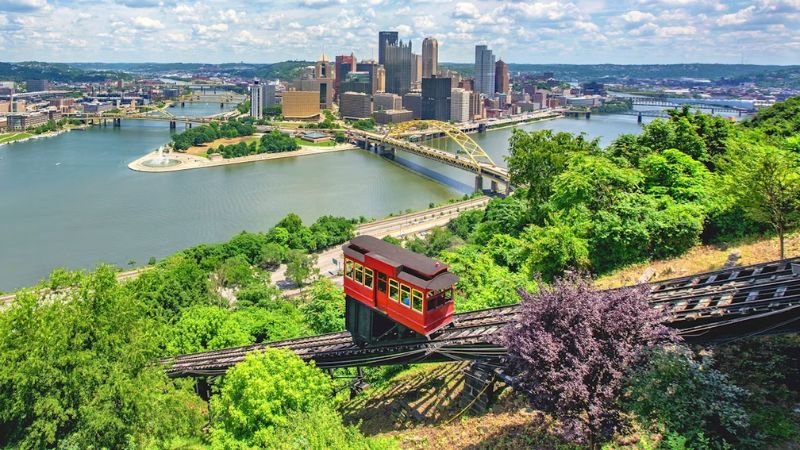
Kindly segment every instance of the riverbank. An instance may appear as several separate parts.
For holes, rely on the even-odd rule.
[[[517,120],[511,119],[509,122],[500,124],[487,124],[486,132],[493,131],[501,130],[509,128],[513,128],[519,125],[544,121],[557,119],[563,117],[563,114],[559,113],[552,113],[539,116],[531,117],[521,118]]]
[[[88,127],[88,125],[80,125],[40,134],[32,134],[27,132],[9,133],[5,133],[8,135],[13,135],[15,134],[19,137],[12,137],[8,140],[4,140],[7,136],[0,135],[0,146],[1,146],[13,143],[19,143],[38,139],[54,137],[67,132],[77,129],[84,129]]]
[[[199,156],[182,153],[167,153],[165,158],[177,161],[178,165],[164,166],[147,166],[146,162],[158,157],[158,150],[154,151],[143,156],[130,163],[128,167],[132,170],[142,172],[169,172],[205,168],[279,159],[313,155],[357,149],[357,147],[349,144],[341,144],[331,147],[318,147],[302,146],[299,150],[279,153],[266,153],[228,159],[211,159]]]

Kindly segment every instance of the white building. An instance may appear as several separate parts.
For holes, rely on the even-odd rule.
[[[262,88],[263,86],[258,80],[254,80],[250,87],[250,99],[251,103],[250,108],[250,116],[256,119],[261,119],[262,117],[264,105],[263,101],[264,97]]]
[[[451,91],[451,101],[450,120],[457,123],[469,122],[470,118],[470,92],[460,88],[453,88]]]

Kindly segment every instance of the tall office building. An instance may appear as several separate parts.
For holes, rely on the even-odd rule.
[[[268,82],[261,84],[262,96],[262,107],[267,108],[273,106],[277,103],[276,98],[277,86],[277,82]]]
[[[49,83],[47,80],[39,79],[32,79],[26,81],[26,86],[27,92],[38,92],[47,91],[49,88]]]
[[[428,78],[438,73],[438,41],[434,38],[428,37],[423,40],[422,47],[422,78]]]
[[[385,91],[388,92],[403,95],[410,90],[411,85],[412,57],[412,44],[410,40],[405,44],[401,40],[395,44],[387,44],[384,48],[384,55],[385,61],[383,65],[385,69],[386,77],[386,82]]]
[[[422,60],[421,56],[416,54],[412,54],[412,66],[411,83],[412,89],[420,89],[422,76]]]
[[[383,65],[378,65],[376,69],[376,81],[375,90],[378,92],[386,92],[386,71]]]
[[[345,79],[341,81],[340,86],[341,92],[339,95],[341,103],[341,95],[346,92],[357,93],[363,93],[370,96],[374,93],[373,86],[373,78],[371,73],[367,71],[352,71],[347,74]]]
[[[469,122],[470,118],[469,116],[470,108],[470,92],[460,88],[453,88],[451,91],[451,99],[450,120],[459,123]]]
[[[508,94],[510,91],[510,81],[509,76],[508,65],[501,59],[496,62],[495,67],[495,93],[501,93]]]
[[[375,111],[386,110],[398,110],[402,109],[402,98],[398,95],[390,93],[376,93],[372,98]]]
[[[250,116],[256,119],[261,119],[263,112],[263,98],[262,85],[258,80],[254,80],[250,86]]]
[[[399,37],[399,33],[395,31],[379,31],[379,49],[378,47],[379,56],[378,63],[384,65],[384,67],[386,63],[385,58],[385,47],[389,45],[397,45]]]
[[[342,118],[349,119],[362,119],[370,117],[372,115],[373,111],[371,95],[366,93],[345,91],[341,94],[340,111]]]
[[[334,85],[335,97],[338,99],[344,91],[341,88],[341,83],[345,80],[348,73],[356,71],[356,59],[353,53],[350,55],[340,55],[335,57],[335,74]]]
[[[421,119],[422,103],[422,98],[420,92],[409,92],[403,96],[403,107],[404,109],[412,112],[412,119]]]
[[[472,91],[474,92],[470,92],[470,99],[469,114],[470,120],[482,119],[484,115],[484,110],[482,98],[480,93]]]
[[[452,79],[434,76],[422,79],[422,107],[421,118],[424,120],[437,120],[447,122],[450,118],[450,107],[452,83]]]
[[[378,63],[373,60],[367,60],[356,64],[356,72],[365,72],[369,74],[370,84],[370,91],[366,93],[372,94],[377,93],[378,85],[378,72],[380,67]],[[344,87],[342,92],[346,92],[346,91],[351,89],[344,90]]]
[[[494,97],[495,83],[495,58],[491,50],[488,49],[486,45],[476,45],[475,50],[474,87],[474,91],[484,94],[489,97]]]

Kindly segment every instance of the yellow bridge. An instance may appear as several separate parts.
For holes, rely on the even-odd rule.
[[[349,130],[351,140],[364,143],[364,147],[386,154],[393,155],[396,150],[402,150],[429,159],[474,173],[476,177],[475,182],[475,191],[483,191],[483,177],[489,178],[491,182],[491,191],[498,192],[499,184],[505,185],[505,192],[509,193],[511,189],[510,176],[507,169],[497,166],[489,155],[472,138],[457,127],[448,123],[430,120],[416,120],[398,124],[390,128],[387,133],[382,134],[354,129]],[[436,148],[419,141],[414,142],[413,137],[432,136],[448,137],[454,145],[448,145],[443,149]]]

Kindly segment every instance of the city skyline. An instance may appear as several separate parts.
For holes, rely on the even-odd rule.
[[[478,1],[442,1],[433,5],[417,0],[283,0],[267,4],[251,4],[239,0],[199,2],[122,0],[88,4],[82,1],[0,0],[0,45],[3,61],[37,60],[59,62],[275,62],[287,60],[314,60],[323,47],[328,54],[355,54],[362,58],[378,58],[377,31],[396,30],[404,40],[412,39],[415,48],[421,48],[422,39],[430,35],[439,42],[439,61],[469,64],[474,44],[485,43],[508,63],[700,63],[800,64],[800,30],[790,24],[800,22],[800,4],[795,0],[722,1],[716,0],[628,0],[616,3],[593,0],[524,2]]]

